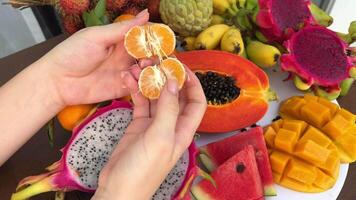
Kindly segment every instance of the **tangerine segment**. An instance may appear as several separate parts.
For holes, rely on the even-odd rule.
[[[185,81],[186,75],[185,69],[183,65],[178,59],[172,58],[167,58],[161,62],[160,66],[163,71],[168,79],[175,79],[177,80],[179,89],[181,89],[183,86]]]
[[[160,68],[159,70],[159,67],[155,65],[156,66],[151,66],[144,68],[140,74],[139,81],[138,80],[139,89],[143,95],[144,96],[150,99],[157,99],[160,95],[160,93],[166,81],[166,78],[164,74]]]
[[[146,34],[149,45],[150,43],[152,54],[153,54],[160,57],[167,57],[167,56],[172,54],[175,48],[175,46],[176,42],[174,33],[170,28],[169,26],[163,24],[159,24],[157,22],[156,24],[152,24],[148,26],[147,27],[147,34]]]
[[[126,33],[125,38],[124,45],[128,54],[137,59],[149,57],[153,56],[149,48],[146,37],[146,32],[144,27],[138,26],[134,26]]]

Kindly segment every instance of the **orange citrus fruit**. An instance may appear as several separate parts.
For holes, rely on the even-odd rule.
[[[178,60],[174,58],[169,58],[162,61],[160,65],[150,66],[143,69],[140,75],[138,83],[139,89],[144,96],[150,99],[157,99],[160,95],[161,91],[165,84],[167,79],[177,79],[179,89],[183,87],[186,75],[184,67],[182,63]]]
[[[136,26],[132,28],[126,33],[125,40],[125,47],[128,53],[133,57],[137,59],[144,58],[148,58],[154,56],[158,56],[159,58],[166,57],[174,51],[176,42],[175,38],[174,33],[167,25],[161,24],[149,24],[142,26]]]
[[[185,80],[186,76],[185,69],[183,65],[178,59],[174,58],[170,58],[163,60],[160,64],[160,66],[164,73],[168,79],[175,79],[177,80],[179,89],[180,89],[183,87]]]
[[[115,18],[114,23],[120,22],[133,19],[135,18],[135,16],[130,14],[123,14]]]
[[[63,128],[69,131],[72,131],[74,127],[84,119],[90,112],[95,106],[94,104],[85,104],[81,105],[77,105],[69,106],[66,107],[56,115],[60,123]]]

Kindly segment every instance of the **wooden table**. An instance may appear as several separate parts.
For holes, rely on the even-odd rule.
[[[56,122],[55,146],[52,149],[49,145],[45,127],[42,129],[30,140],[13,156],[2,166],[0,168],[0,199],[10,199],[11,193],[13,193],[17,184],[21,179],[30,175],[35,175],[44,172],[44,168],[55,161],[59,159],[61,155],[59,151],[60,148],[65,145],[70,136],[70,134],[61,129]],[[10,79],[27,66],[36,60],[57,44],[63,40],[66,37],[62,35],[55,38],[2,59],[0,59],[0,86]],[[351,164],[349,170],[348,175],[344,186],[338,199],[341,200],[356,200],[356,164]],[[356,88],[354,86],[347,97],[339,98],[338,100],[342,107],[348,109],[354,113],[356,113]],[[83,199],[89,199],[91,195],[79,192],[68,192],[66,200]],[[53,199],[53,193],[45,193],[37,196],[31,199]]]

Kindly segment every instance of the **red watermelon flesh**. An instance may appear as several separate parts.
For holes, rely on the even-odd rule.
[[[263,133],[263,129],[260,127],[256,127],[248,130],[244,132],[239,133],[235,135],[217,142],[211,143],[200,148],[200,153],[199,157],[203,164],[210,172],[214,170],[223,163],[238,152],[242,150],[246,145],[252,145],[256,152],[256,159],[259,172],[262,182],[264,190],[264,194],[267,196],[271,196],[276,195],[276,191],[274,187],[272,172],[267,149],[264,138]]]
[[[194,197],[198,200],[256,200],[263,199],[263,192],[262,185],[258,170],[256,161],[254,148],[250,145],[248,145],[225,162],[216,169],[211,175],[215,182],[216,188],[212,183],[208,181],[204,180],[199,183],[192,188],[192,193]]]

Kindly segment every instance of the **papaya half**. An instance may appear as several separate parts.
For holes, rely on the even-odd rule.
[[[202,85],[208,104],[207,110],[199,127],[197,132],[206,133],[224,133],[243,128],[251,125],[255,123],[263,117],[267,111],[268,107],[268,100],[273,96],[269,88],[269,81],[267,76],[264,71],[251,62],[237,55],[225,52],[212,50],[197,50],[177,53],[176,57],[196,74]]]

